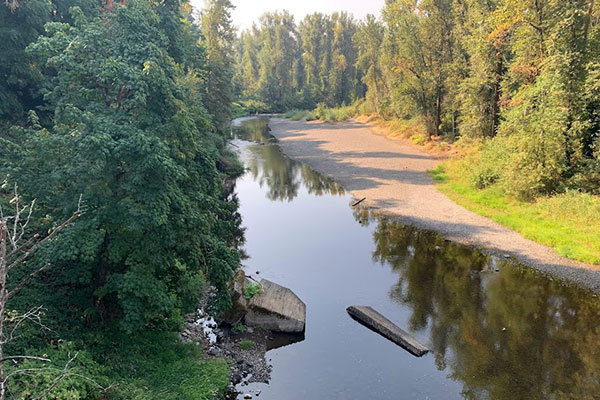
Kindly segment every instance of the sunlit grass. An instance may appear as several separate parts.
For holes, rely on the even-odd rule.
[[[293,121],[302,121],[300,120],[311,121],[317,119],[316,113],[314,111],[293,109],[283,114],[283,117],[289,119]]]
[[[318,105],[315,111],[316,115],[320,120],[332,123],[339,122],[343,122],[348,120],[352,118],[358,114],[358,109],[360,106],[361,102],[359,101],[351,105],[337,107],[335,108],[329,108],[322,104]]]
[[[472,185],[466,172],[470,166],[462,160],[451,160],[445,162],[430,172],[440,190],[455,202],[476,213],[484,216],[520,233],[525,237],[553,248],[561,255],[568,258],[592,264],[600,264],[600,197],[573,191],[549,197],[542,197],[533,202],[525,202],[514,199],[498,187],[493,185],[484,189],[477,189]]]

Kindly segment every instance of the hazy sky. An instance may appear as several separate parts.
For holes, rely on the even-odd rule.
[[[286,10],[294,14],[297,23],[300,20],[307,14],[314,12],[330,13],[343,10],[350,12],[357,18],[361,18],[370,13],[378,16],[384,4],[385,0],[231,0],[236,8],[233,13],[233,20],[234,24],[242,29],[250,28],[253,22],[258,20],[259,16],[268,11]],[[192,4],[197,8],[201,8],[204,4],[204,0],[191,0]]]

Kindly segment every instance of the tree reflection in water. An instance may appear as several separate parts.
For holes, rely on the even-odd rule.
[[[515,266],[503,260],[485,255],[461,245],[446,242],[438,235],[408,227],[389,218],[374,215],[363,209],[355,210],[355,217],[363,223],[374,223],[375,261],[389,265],[399,273],[399,280],[389,293],[393,299],[409,307],[412,312],[410,322],[412,330],[428,330],[435,353],[436,365],[441,370],[449,368],[450,377],[463,383],[463,397],[469,399],[515,400],[519,399],[600,399],[600,301],[589,292],[551,279],[530,268]]]
[[[292,160],[284,155],[276,144],[276,139],[269,134],[268,119],[264,118],[252,118],[232,127],[232,134],[234,138],[261,144],[249,147],[249,151],[245,155],[244,163],[254,178],[262,186],[267,185],[268,189],[267,197],[271,200],[290,201],[297,197],[299,189],[304,186],[309,194],[320,196],[326,194],[341,195],[345,192],[342,187],[334,181],[315,172],[306,165]]]

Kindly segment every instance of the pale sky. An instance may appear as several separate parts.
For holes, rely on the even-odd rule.
[[[248,29],[263,13],[268,12],[286,10],[293,14],[297,23],[306,15],[314,12],[331,13],[337,11],[347,11],[352,14],[359,20],[369,13],[378,16],[384,5],[385,0],[232,0],[233,5],[236,7],[232,15],[234,24],[241,29]],[[192,5],[198,9],[204,7],[204,0],[191,0]]]

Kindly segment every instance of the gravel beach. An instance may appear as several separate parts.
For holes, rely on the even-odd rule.
[[[314,169],[338,182],[355,197],[359,199],[366,197],[365,204],[383,213],[397,216],[403,223],[438,232],[450,240],[479,248],[496,255],[505,256],[509,255],[534,268],[600,293],[600,266],[590,265],[570,260],[560,256],[551,248],[534,242],[486,218],[471,212],[458,205],[437,190],[427,171],[435,167],[439,160],[399,140],[392,140],[377,133],[367,125],[356,122],[333,124],[316,121],[306,122],[272,118],[269,124],[272,134],[279,139],[281,148],[289,157],[308,164]]]

